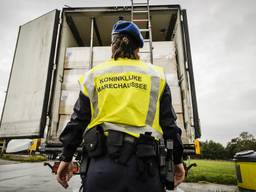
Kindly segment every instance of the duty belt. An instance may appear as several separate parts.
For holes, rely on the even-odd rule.
[[[156,140],[152,137],[150,133],[140,134],[139,139],[125,133],[113,130],[108,130],[107,136],[103,133],[103,129],[99,126],[94,128],[93,128],[87,132],[84,137],[84,146],[90,158],[91,157],[96,157],[101,156],[107,153],[113,159],[117,162],[124,164],[128,161],[132,154],[136,154],[136,156],[141,157],[145,157],[156,156],[157,152],[157,144]]]

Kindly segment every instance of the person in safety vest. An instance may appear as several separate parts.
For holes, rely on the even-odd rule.
[[[60,140],[63,144],[63,152],[61,156],[61,162],[57,172],[57,180],[64,188],[68,188],[68,182],[71,176],[70,171],[72,167],[72,158],[78,146],[82,143],[83,149],[83,159],[81,167],[81,175],[83,186],[83,190],[87,192],[156,192],[165,191],[165,185],[161,180],[159,161],[159,141],[162,139],[166,140],[173,139],[173,158],[175,171],[174,182],[175,186],[179,185],[184,179],[185,173],[182,162],[183,148],[181,137],[181,130],[176,124],[176,115],[172,106],[172,102],[170,88],[166,82],[163,69],[151,64],[147,64],[140,60],[139,55],[139,48],[143,47],[144,41],[139,29],[134,23],[122,20],[113,25],[111,49],[112,47],[112,58],[104,63],[94,67],[83,75],[79,80],[81,90],[78,98],[74,106],[74,110],[70,120],[63,131],[60,136]]]

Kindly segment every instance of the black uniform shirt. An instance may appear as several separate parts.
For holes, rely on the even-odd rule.
[[[83,134],[91,119],[91,113],[90,102],[89,98],[85,96],[81,91],[79,97],[76,102],[74,106],[73,112],[69,121],[61,134],[59,138],[63,145],[63,156],[65,157],[65,161],[71,161],[74,154],[77,148],[81,143]],[[161,97],[160,104],[160,126],[162,127],[164,140],[170,138],[174,140],[174,164],[178,164],[182,162],[183,148],[181,137],[181,130],[176,124],[176,120],[177,118],[174,110],[172,106],[172,101],[170,89],[168,85],[166,84],[165,88]]]

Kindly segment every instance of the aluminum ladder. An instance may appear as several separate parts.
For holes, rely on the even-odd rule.
[[[140,31],[142,34],[143,36],[145,33],[144,44],[144,48],[147,43],[148,43],[148,49],[140,51],[140,53],[145,54],[149,54],[150,56],[150,61],[152,65],[153,63],[153,52],[152,39],[152,35],[151,20],[150,11],[149,0],[145,0],[147,1],[143,3],[141,2],[136,2],[133,0],[131,0],[131,21],[138,25],[142,24],[146,24],[146,28],[141,28]]]

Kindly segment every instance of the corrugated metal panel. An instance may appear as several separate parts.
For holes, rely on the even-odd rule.
[[[21,26],[17,43],[8,89],[2,119],[0,131],[0,137],[38,137],[42,135],[46,120],[46,114],[49,91],[51,71],[54,53],[55,40],[57,31],[59,11],[55,10]]]

